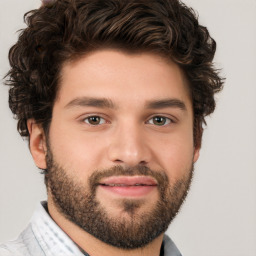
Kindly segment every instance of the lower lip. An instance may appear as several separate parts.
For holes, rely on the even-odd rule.
[[[100,185],[100,189],[101,187],[104,191],[108,191],[114,194],[115,194],[126,197],[140,197],[145,196],[155,189],[156,189],[156,186],[106,186]]]

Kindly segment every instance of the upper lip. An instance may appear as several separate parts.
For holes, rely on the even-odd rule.
[[[112,177],[103,178],[99,183],[100,185],[113,186],[139,186],[137,185],[146,186],[156,186],[157,184],[157,182],[153,177],[149,176],[110,176]]]

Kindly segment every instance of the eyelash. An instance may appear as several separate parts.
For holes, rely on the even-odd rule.
[[[166,126],[172,123],[174,123],[176,122],[172,119],[165,116],[157,115],[152,117],[145,123],[151,124],[149,125],[162,126]],[[91,126],[97,126],[102,125],[108,122],[102,117],[98,115],[92,115],[90,116],[89,116],[83,119],[82,121],[87,124]],[[157,118],[164,119],[164,123],[163,125],[159,125],[154,123],[154,117],[155,119]],[[96,118],[100,119],[98,124],[91,124],[89,121],[90,118]],[[104,120],[103,122],[101,121]],[[152,119],[152,123],[151,121]]]

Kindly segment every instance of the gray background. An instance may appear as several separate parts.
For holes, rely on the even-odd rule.
[[[202,24],[206,25],[218,43],[217,55],[215,60],[219,68],[223,68],[222,74],[227,77],[225,89],[218,97],[218,103],[216,111],[208,120],[208,126],[205,131],[201,156],[196,166],[194,181],[191,191],[181,212],[167,232],[172,238],[185,256],[256,256],[256,91],[256,0],[186,0],[185,2],[198,11]],[[7,103],[7,90],[1,79],[0,94],[0,208],[0,242],[15,238],[27,224],[37,202],[46,198],[43,178],[35,166],[30,155],[27,144],[16,132],[16,123],[13,119]],[[17,30],[24,26],[22,17],[25,12],[40,5],[40,0],[0,0],[0,76],[2,77],[8,70],[7,56],[9,47],[17,40]]]

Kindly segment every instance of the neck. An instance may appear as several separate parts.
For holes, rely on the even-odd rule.
[[[119,255],[126,256],[159,256],[162,242],[163,238],[163,234],[158,237],[146,246],[142,248],[129,250],[123,249],[118,248],[107,244],[96,238],[85,231],[69,220],[61,213],[58,210],[55,206],[51,198],[48,198],[48,209],[49,213],[52,218],[56,223],[79,247],[90,255],[97,256],[102,256],[102,252],[104,251],[104,256],[121,256]]]

